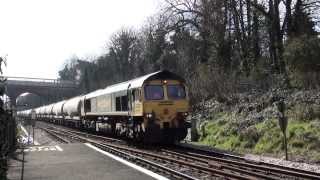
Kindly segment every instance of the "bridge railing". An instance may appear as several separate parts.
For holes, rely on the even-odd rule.
[[[80,84],[79,83],[78,81],[72,81],[55,79],[41,78],[34,78],[22,77],[4,76],[0,76],[0,79],[7,79],[7,83],[10,84],[25,85],[44,86],[53,86],[64,87],[68,87],[73,88],[71,87],[76,87]]]

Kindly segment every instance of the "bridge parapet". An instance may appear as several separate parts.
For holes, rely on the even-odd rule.
[[[7,79],[6,84],[9,85],[13,85],[32,86],[51,87],[70,88],[77,88],[79,84],[79,82],[75,81],[70,81],[55,79],[36,78],[19,77],[5,76],[0,76],[0,79]]]

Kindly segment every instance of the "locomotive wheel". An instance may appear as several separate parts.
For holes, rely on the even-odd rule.
[[[134,129],[134,140],[138,142],[140,142],[144,139],[143,138],[144,133],[143,133],[141,124],[137,124]]]

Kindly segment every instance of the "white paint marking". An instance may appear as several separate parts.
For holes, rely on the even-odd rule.
[[[50,151],[57,151],[56,147],[49,147]]]
[[[84,144],[91,148],[107,156],[124,164],[135,169],[152,177],[159,180],[169,180],[169,179],[153,172],[142,167],[125,160],[119,157],[105,151],[97,147],[96,147],[89,143],[86,143]]]
[[[63,149],[59,146],[57,145],[55,146],[58,151],[63,151]]]
[[[49,151],[63,151],[63,149],[59,146],[34,146],[30,147],[26,149],[23,150],[26,152],[34,152]]]
[[[41,151],[43,149],[40,148],[38,149],[34,147],[32,147],[28,150],[31,152],[37,151]]]

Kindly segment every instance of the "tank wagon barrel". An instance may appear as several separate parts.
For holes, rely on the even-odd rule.
[[[55,116],[62,116],[62,110],[64,105],[66,101],[61,101],[59,102],[54,104],[52,110],[52,114]]]
[[[83,97],[81,96],[77,96],[77,97],[70,99],[65,102],[63,106],[63,115],[66,116],[72,117],[75,116],[80,116],[80,104]]]

